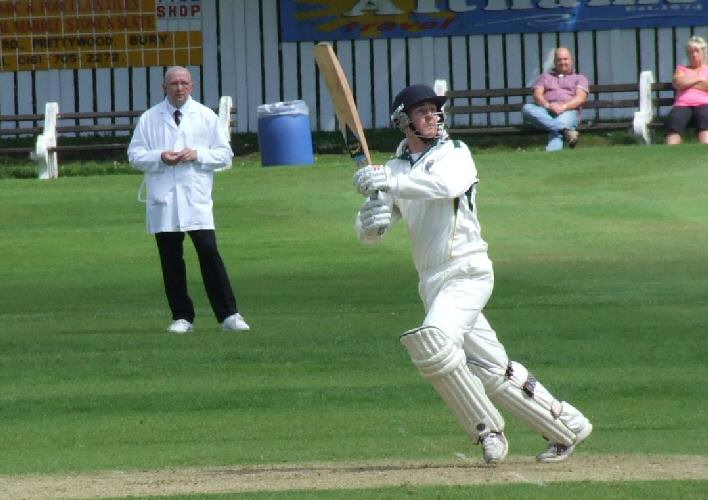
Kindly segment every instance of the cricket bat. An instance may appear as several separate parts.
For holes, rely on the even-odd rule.
[[[316,63],[323,78],[333,104],[340,128],[343,134],[345,145],[351,156],[356,162],[358,167],[362,167],[371,164],[370,154],[357,108],[346,76],[330,43],[323,42],[315,45],[313,50]]]

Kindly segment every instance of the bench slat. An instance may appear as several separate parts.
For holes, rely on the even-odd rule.
[[[27,121],[44,121],[44,115],[38,114],[19,114],[17,115],[0,115],[0,122],[6,122]]]
[[[477,126],[478,127],[466,128],[453,128],[449,129],[450,132],[464,134],[495,134],[527,132],[531,132],[532,129],[519,126],[491,126],[487,127]]]
[[[487,113],[498,112],[520,112],[524,103],[508,103],[506,104],[473,105],[469,106],[453,106],[445,108],[445,112],[450,115],[461,114]]]
[[[67,133],[94,132],[123,131],[132,131],[136,126],[132,124],[101,124],[97,125],[81,125],[61,126],[57,126],[56,130],[58,134]]]
[[[675,90],[672,83],[653,83],[651,87],[653,91],[673,91]]]
[[[55,147],[46,148],[48,152],[70,152],[93,151],[97,151],[109,149],[114,150],[127,149],[129,145],[128,143],[112,143],[108,144],[94,144],[72,145],[59,145]]]
[[[449,131],[453,133],[468,134],[472,135],[479,134],[496,134],[515,133],[534,134],[539,133],[539,130],[526,125],[516,125],[514,126],[484,126],[468,127],[450,128]],[[620,121],[618,122],[591,122],[581,123],[577,130],[613,130],[626,129],[632,127],[632,122]]]
[[[446,96],[450,99],[454,99],[465,98],[469,99],[474,98],[489,98],[500,97],[523,96],[529,96],[533,94],[534,87],[525,87],[523,88],[487,89],[451,90],[447,91]],[[590,85],[589,90],[590,94],[605,92],[639,92],[638,84],[634,83],[625,83],[623,84],[604,84]]]
[[[521,112],[524,103],[500,103],[498,104],[475,105],[463,106],[449,106],[445,112],[451,115],[462,114],[505,112]],[[624,108],[637,108],[640,102],[636,99],[611,100],[603,99],[596,100],[590,100],[585,103],[584,109]]]
[[[128,118],[139,117],[144,111],[108,111],[106,112],[62,112],[57,115],[57,120],[70,119],[91,119],[114,118]]]
[[[16,128],[0,128],[0,135],[12,135],[16,136],[21,135],[35,135],[41,133],[44,129],[41,127],[20,127]]]
[[[28,147],[18,147],[0,148],[0,155],[9,154],[28,154],[32,153],[35,149],[34,147]]]
[[[456,90],[451,90],[446,93],[446,96],[451,99],[458,98],[484,98],[501,97],[518,96],[533,95],[533,88],[508,88],[506,89],[482,89],[462,90],[454,91]]]
[[[639,108],[639,99],[624,99],[618,100],[598,99],[595,100],[589,100],[583,105],[583,109],[601,109],[624,108]]]
[[[601,84],[589,85],[589,93],[614,92],[639,92],[639,87],[637,83],[627,83],[625,84]]]

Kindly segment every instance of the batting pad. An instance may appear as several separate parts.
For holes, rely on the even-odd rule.
[[[432,384],[459,422],[472,441],[476,443],[480,438],[491,432],[501,432],[504,428],[504,420],[487,396],[480,380],[470,371],[465,362],[466,358],[463,349],[456,344],[440,330],[434,327],[421,327],[404,333],[399,339],[408,351],[414,364],[425,378]]]
[[[506,373],[495,373],[485,368],[475,365],[473,370],[483,378],[490,397],[551,442],[569,446],[574,444],[576,440],[576,431],[584,428],[588,421],[579,411],[567,402],[560,402],[554,398],[544,386],[533,377],[523,365],[510,360]]]

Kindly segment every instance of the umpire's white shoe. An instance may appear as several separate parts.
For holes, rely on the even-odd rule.
[[[554,463],[563,461],[569,458],[576,447],[589,437],[593,429],[592,424],[588,422],[586,426],[577,434],[575,443],[570,446],[558,443],[550,443],[547,449],[536,456],[537,461],[544,463]]]
[[[167,331],[171,333],[182,334],[191,332],[193,329],[193,325],[188,321],[184,319],[177,319],[171,323],[167,330]]]
[[[485,462],[489,464],[496,464],[502,461],[507,456],[508,450],[508,442],[503,432],[490,432],[490,433],[481,438],[480,442],[483,448],[483,454]]]
[[[222,329],[225,331],[246,331],[251,329],[244,319],[239,313],[235,313],[224,320],[222,324]]]

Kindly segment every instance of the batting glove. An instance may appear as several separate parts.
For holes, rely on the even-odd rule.
[[[369,165],[360,169],[354,174],[353,183],[357,191],[365,196],[369,196],[378,191],[388,191],[390,187],[390,170],[388,167],[379,165],[374,166]]]
[[[386,201],[379,199],[369,199],[364,204],[360,210],[359,215],[362,232],[367,236],[381,235],[390,227],[392,214],[391,208]]]

